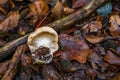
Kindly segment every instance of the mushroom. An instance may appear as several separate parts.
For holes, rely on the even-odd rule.
[[[58,35],[56,31],[52,28],[47,26],[42,26],[44,27],[41,27],[36,30],[32,33],[30,35],[28,38],[28,39],[27,43],[32,55],[32,57],[36,64],[37,63],[50,63],[52,60],[54,52],[58,50],[59,46],[58,45]]]

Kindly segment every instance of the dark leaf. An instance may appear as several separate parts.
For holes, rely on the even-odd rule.
[[[107,51],[106,55],[104,56],[104,60],[109,63],[117,66],[120,66],[120,58],[114,54],[110,51]]]

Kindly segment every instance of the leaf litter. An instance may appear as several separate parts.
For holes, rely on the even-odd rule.
[[[13,55],[6,59],[0,63],[0,79],[3,80],[119,80],[120,78],[120,67],[120,13],[120,9],[119,5],[118,0],[114,0],[116,1],[109,1],[106,3],[101,7],[97,9],[97,11],[92,14],[87,18],[86,18],[82,21],[80,21],[74,25],[70,25],[74,27],[66,30],[61,30],[60,34],[59,35],[59,50],[54,53],[53,59],[51,63],[47,64],[34,64],[34,60],[32,59],[30,49],[29,51],[28,45],[23,45],[18,47]],[[6,43],[21,36],[26,35],[30,32],[33,32],[38,24],[41,26],[45,25],[56,20],[61,19],[65,17],[79,9],[81,9],[92,0],[1,0],[0,3],[0,47],[4,46]]]

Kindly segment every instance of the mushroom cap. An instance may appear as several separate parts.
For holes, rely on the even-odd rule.
[[[42,26],[44,27],[41,27],[37,29],[32,33],[30,35],[28,38],[28,42],[27,43],[30,49],[31,53],[36,52],[34,51],[40,47],[45,47],[49,48],[52,52],[50,53],[52,54],[56,51],[58,50],[58,35],[56,31],[52,28],[47,26]]]

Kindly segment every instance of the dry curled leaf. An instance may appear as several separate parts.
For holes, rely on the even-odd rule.
[[[7,31],[7,30],[11,30],[18,25],[19,17],[20,17],[19,12],[20,11],[12,11],[10,12],[9,12],[7,16],[0,24],[0,30]]]
[[[110,18],[110,24],[111,22],[110,31],[111,35],[115,37],[120,36],[120,16],[118,15],[112,15]]]
[[[65,50],[62,51],[62,50],[56,54],[58,55],[65,59],[70,61],[75,60],[76,60],[81,63],[85,63],[87,59],[87,57],[90,53],[91,54],[92,51],[90,50],[88,46],[83,40],[75,38],[75,37],[70,36],[66,34],[62,34],[59,36],[60,42],[60,43]]]
[[[107,52],[104,57],[104,60],[109,63],[115,65],[120,66],[120,58],[114,54],[110,51],[107,51]]]

